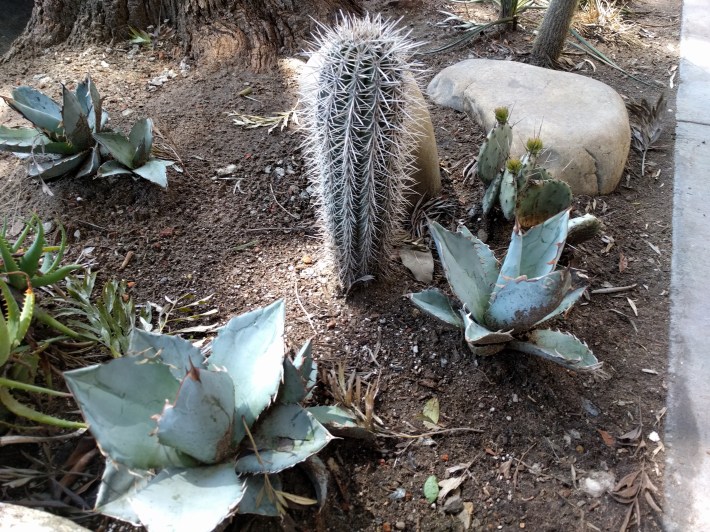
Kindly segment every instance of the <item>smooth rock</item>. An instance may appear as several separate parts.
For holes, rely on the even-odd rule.
[[[88,529],[84,528],[69,520],[40,510],[6,503],[0,503],[0,529],[5,530],[12,530],[18,532],[88,532]]]
[[[514,136],[511,156],[520,157],[524,154],[524,144],[528,138],[539,135],[547,151],[540,159],[540,163],[556,177],[568,182],[575,194],[608,194],[614,191],[622,176],[630,145],[630,130],[628,116],[623,100],[614,89],[598,81],[576,74],[551,70],[516,62],[479,59],[470,59],[448,67],[435,76],[428,86],[428,94],[434,102],[464,112],[487,131],[494,126],[494,108],[504,106],[509,107]]]

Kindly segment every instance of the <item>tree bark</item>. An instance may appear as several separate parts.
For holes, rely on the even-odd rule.
[[[81,45],[97,41],[107,42],[128,39],[128,27],[144,30],[150,25],[156,26],[166,20],[168,25],[175,29],[186,54],[209,61],[245,65],[253,70],[260,71],[274,66],[278,55],[295,51],[303,45],[303,40],[315,29],[313,19],[327,23],[332,22],[339,11],[359,13],[358,0],[35,0],[33,12],[25,32],[14,44],[10,55],[27,52],[34,53],[47,47],[66,42],[73,45]]]
[[[550,67],[556,64],[563,49],[573,16],[577,6],[578,0],[551,0],[541,24],[531,52],[530,63],[540,66]]]

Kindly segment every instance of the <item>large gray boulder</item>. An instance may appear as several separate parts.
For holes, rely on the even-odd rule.
[[[5,530],[12,530],[18,532],[89,532],[89,530],[69,520],[49,513],[41,510],[5,503],[0,503],[0,529]]]
[[[462,111],[488,131],[494,126],[494,108],[504,106],[509,107],[514,136],[511,156],[523,156],[525,140],[539,135],[548,152],[539,160],[554,176],[565,181],[571,186],[573,193],[593,195],[612,193],[620,181],[630,146],[630,131],[628,117],[624,102],[616,91],[603,83],[580,75],[546,69],[516,62],[479,59],[470,59],[448,67],[435,76],[428,86],[428,94],[435,103]]]

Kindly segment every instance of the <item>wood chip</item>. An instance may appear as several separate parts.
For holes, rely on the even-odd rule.
[[[595,295],[596,294],[610,294],[622,292],[631,290],[637,287],[637,283],[633,283],[635,284],[625,286],[617,287],[611,287],[596,289],[591,291],[591,294]]]
[[[642,370],[641,371],[648,374],[656,375],[660,374],[656,370],[648,368],[642,368]]]

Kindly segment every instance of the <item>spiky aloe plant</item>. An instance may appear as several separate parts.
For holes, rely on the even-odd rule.
[[[454,234],[432,221],[430,228],[448,281],[454,293],[462,303],[460,307],[440,290],[432,289],[409,295],[410,299],[421,309],[450,324],[463,329],[466,342],[474,354],[491,355],[507,348],[543,357],[576,371],[597,371],[601,365],[586,345],[572,335],[557,331],[536,329],[538,325],[566,311],[580,298],[586,287],[572,288],[572,274],[569,269],[555,269],[565,243],[570,211],[565,210],[524,233],[516,224],[504,262],[500,267],[490,248],[476,238],[463,226]]]
[[[341,285],[347,289],[357,282],[371,277],[386,268],[395,231],[403,220],[406,206],[404,195],[410,184],[413,167],[413,154],[418,138],[414,124],[415,109],[423,103],[415,96],[416,74],[420,66],[411,59],[415,45],[395,22],[383,20],[379,15],[360,18],[346,16],[332,29],[323,27],[316,37],[316,51],[302,80],[302,87],[307,135],[304,151],[310,163],[312,178],[316,186],[321,220],[336,264]]]

